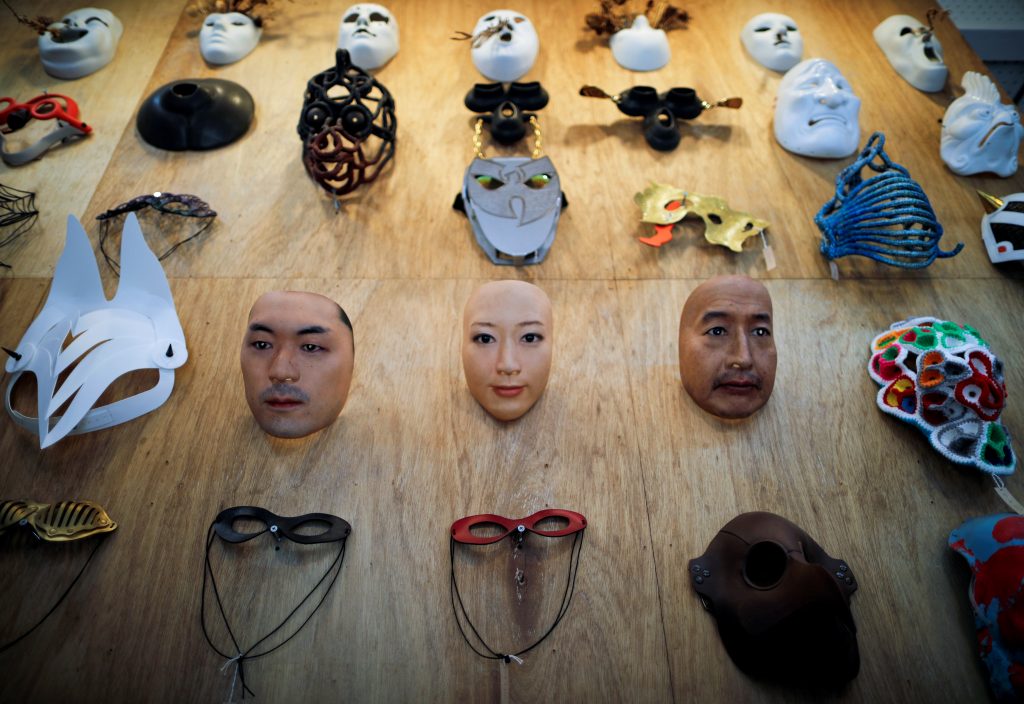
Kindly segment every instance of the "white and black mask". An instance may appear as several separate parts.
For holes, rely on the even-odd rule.
[[[368,3],[361,3],[349,7],[344,13],[339,28],[337,47],[349,51],[353,65],[367,70],[378,68],[388,63],[399,51],[399,31],[397,21],[393,14],[383,5]]]
[[[909,15],[893,15],[879,24],[873,31],[873,37],[895,70],[914,87],[924,92],[936,92],[941,90],[945,84],[948,73],[943,57],[942,47],[932,30],[926,27]]]
[[[493,81],[507,82],[516,81],[529,72],[533,66],[539,51],[539,38],[531,21],[523,14],[510,10],[495,10],[484,15],[477,23],[472,33],[472,59],[475,66],[484,76]]]
[[[762,13],[750,19],[741,31],[741,41],[752,57],[767,68],[777,71],[787,71],[801,61],[803,50],[803,40],[795,21],[788,16],[776,13]]]

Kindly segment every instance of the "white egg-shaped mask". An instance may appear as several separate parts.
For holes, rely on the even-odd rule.
[[[940,151],[942,159],[955,174],[968,175],[990,172],[1008,178],[1016,172],[1018,164],[1017,155],[1023,130],[1019,115],[1013,105],[1000,103],[999,93],[995,85],[986,75],[968,71],[963,78],[964,95],[951,103],[942,120]]]
[[[788,151],[801,155],[820,158],[839,158],[848,156],[857,151],[859,140],[859,117],[860,99],[854,94],[850,85],[835,65],[824,59],[816,58],[804,61],[788,71],[780,82],[774,119],[774,130],[777,142]]]
[[[512,10],[493,10],[479,19],[472,33],[472,61],[479,72],[492,81],[509,82],[517,80],[529,72],[535,62],[539,49],[539,39],[533,24],[525,15]]]
[[[795,21],[787,15],[775,13],[763,13],[753,17],[741,30],[741,41],[752,57],[767,68],[777,71],[787,71],[801,61],[803,50],[803,40]]]
[[[385,7],[379,4],[361,3],[352,6],[345,10],[339,28],[337,47],[348,51],[354,65],[367,70],[379,68],[389,62],[399,51],[399,31],[396,17]]]
[[[248,55],[258,43],[263,30],[247,15],[236,12],[228,13],[211,13],[205,17],[199,37],[200,50],[204,59],[211,64],[222,65],[236,62]]]
[[[81,8],[65,15],[60,22],[52,24],[50,29],[39,36],[38,43],[41,61],[47,73],[57,78],[72,79],[83,77],[97,71],[112,61],[123,30],[121,22],[109,10],[93,8]]]
[[[646,16],[638,14],[631,27],[618,31],[611,36],[609,43],[614,59],[621,67],[634,71],[650,71],[662,68],[669,62],[671,54],[665,30],[652,28]]]
[[[879,24],[873,31],[873,37],[897,73],[918,90],[929,92],[937,92],[943,88],[949,71],[944,62],[941,44],[931,30],[909,15],[893,15]]]

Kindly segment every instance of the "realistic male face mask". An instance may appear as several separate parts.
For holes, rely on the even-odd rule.
[[[60,30],[57,35],[47,30],[38,40],[41,61],[47,73],[58,78],[73,79],[86,76],[109,64],[113,58],[123,30],[121,22],[109,10],[93,8],[81,8],[66,15],[54,27]]]
[[[741,30],[741,41],[752,57],[767,68],[777,71],[787,71],[800,62],[803,51],[803,40],[794,20],[788,16],[776,13],[763,13],[753,17]]]
[[[397,22],[393,14],[383,5],[364,3],[351,6],[344,12],[339,28],[337,47],[349,51],[353,65],[367,70],[379,68],[389,62],[396,54],[399,48],[399,32]]]
[[[241,351],[241,364],[247,402],[258,424],[267,434],[284,438],[304,437],[328,426],[338,417],[347,399],[353,371],[354,349],[353,334],[346,314],[334,301],[313,292],[274,291],[260,296],[251,310]]]
[[[941,44],[931,31],[909,15],[893,15],[882,22],[873,30],[873,37],[895,70],[914,87],[925,92],[936,92],[943,88],[949,71],[944,63]]]
[[[987,76],[969,71],[963,77],[964,95],[951,103],[943,117],[940,152],[942,159],[955,174],[966,175],[990,172],[1008,178],[1016,172],[1018,164],[1017,154],[1023,131],[1019,115],[1012,105],[1000,103],[999,91]]]
[[[201,54],[210,64],[221,65],[233,63],[245,57],[256,47],[262,33],[262,28],[257,26],[249,16],[236,12],[229,13],[210,13],[205,19],[199,37]]]
[[[780,82],[774,121],[774,133],[779,144],[789,151],[801,155],[820,158],[839,158],[849,156],[857,150],[859,141],[859,115],[860,101],[845,78],[832,63],[822,59],[807,59],[788,71]]]
[[[550,300],[540,288],[526,282],[505,280],[486,283],[472,293],[466,304],[463,320],[462,358],[465,377],[471,393],[484,409],[498,420],[507,421],[521,417],[536,403],[546,386],[550,370],[553,342],[553,318]]]
[[[614,33],[608,42],[616,62],[624,68],[634,71],[650,71],[660,69],[668,63],[671,54],[665,30],[651,28],[646,15],[638,15],[631,26]]]
[[[684,387],[693,400],[704,410],[720,418],[735,419],[750,416],[767,402],[774,386],[777,356],[773,336],[772,302],[766,288],[758,282],[744,276],[719,276],[702,283],[692,292],[684,305],[680,321],[679,340],[680,371]]]
[[[484,76],[493,81],[507,82],[516,81],[530,71],[535,61],[539,50],[539,38],[531,21],[520,13],[510,10],[496,10],[483,15],[474,28],[471,53],[474,65]]]

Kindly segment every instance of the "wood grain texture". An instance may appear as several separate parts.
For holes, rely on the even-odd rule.
[[[863,663],[859,677],[833,698],[851,701],[979,701],[987,697],[967,601],[968,570],[944,545],[948,532],[969,517],[1002,511],[986,478],[940,459],[917,431],[879,413],[866,367],[871,337],[903,316],[932,314],[975,325],[1006,361],[1010,403],[1003,420],[1012,433],[1022,428],[1024,280],[991,267],[979,237],[976,187],[999,195],[1024,190],[1024,178],[956,177],[938,159],[938,121],[955,90],[925,96],[897,77],[869,36],[874,25],[896,11],[924,18],[927,2],[820,3],[792,0],[779,9],[795,17],[805,36],[805,54],[834,60],[862,97],[862,138],[884,128],[890,155],[921,181],[947,231],[943,247],[965,241],[962,254],[912,274],[851,257],[838,262],[842,280],[831,282],[812,215],[833,194],[835,174],[853,159],[817,161],[788,154],[774,142],[771,122],[779,76],[754,64],[738,41],[739,26],[763,7],[753,2],[690,2],[691,27],[670,35],[671,65],[648,75],[617,68],[607,48],[581,29],[590,2],[517,4],[536,23],[543,50],[528,78],[542,80],[552,99],[541,118],[545,145],[569,198],[550,257],[536,268],[496,268],[478,250],[464,217],[450,208],[472,154],[472,119],[461,98],[479,77],[452,30],[469,30],[489,4],[395,1],[403,49],[377,76],[396,96],[400,134],[395,162],[373,186],[343,199],[341,211],[305,176],[295,127],[307,78],[331,65],[341,5],[319,1],[284,3],[258,48],[239,64],[216,69],[203,63],[195,41],[199,22],[177,5],[109,4],[127,27],[116,60],[94,76],[62,85],[98,130],[91,139],[1,176],[2,183],[37,191],[42,217],[30,235],[0,253],[15,268],[0,278],[0,331],[11,347],[41,307],[63,241],[65,212],[81,215],[95,243],[95,215],[138,194],[157,190],[197,193],[221,214],[211,230],[164,261],[190,350],[168,403],[146,416],[106,431],[67,438],[46,451],[10,422],[0,422],[0,498],[87,499],[102,504],[119,523],[70,597],[39,630],[1,658],[0,701],[209,701],[226,699],[232,678],[204,641],[198,621],[204,535],[221,508],[251,503],[287,516],[326,510],[354,526],[338,583],[305,630],[278,652],[247,664],[247,680],[261,701],[500,701],[502,665],[480,659],[463,642],[450,611],[448,527],[458,517],[489,511],[517,518],[549,506],[581,511],[589,518],[572,608],[553,635],[506,674],[511,701],[776,701],[822,697],[752,681],[733,666],[687,581],[686,565],[737,512],[768,509],[788,517],[854,568],[861,586],[852,599]],[[318,291],[342,303],[355,323],[356,377],[340,421],[312,438],[282,442],[261,433],[244,403],[238,357],[246,312],[259,293],[278,288]],[[678,311],[689,292],[705,277],[734,271],[766,279],[775,303],[779,372],[774,397],[757,416],[736,425],[713,420],[694,407],[678,382]],[[481,281],[506,277],[537,281],[550,294],[555,310],[555,362],[547,393],[530,413],[513,424],[496,423],[474,402],[461,376],[459,323],[464,301]],[[514,650],[544,633],[561,595],[570,541],[531,540],[524,550],[459,548],[455,565],[468,611],[492,647]],[[208,153],[167,153],[142,144],[133,125],[136,107],[149,92],[175,78],[212,76],[239,81],[257,101],[257,120],[242,141]],[[251,643],[281,620],[326,570],[335,546],[273,545],[266,537],[236,548],[215,544],[213,559],[229,615],[243,643]],[[700,227],[685,227],[660,251],[645,247],[632,195],[652,179],[713,195],[769,220],[779,268],[767,274],[756,240],[739,256],[705,243]],[[17,634],[45,611],[84,558],[83,548],[0,542],[0,633]],[[639,127],[608,103],[576,95],[587,82],[616,93],[631,85],[692,85],[704,99],[744,96],[740,111],[715,110],[684,126],[682,145],[668,155],[648,150]],[[31,37],[0,45],[0,71],[19,98],[59,83],[42,75]],[[950,24],[938,28],[953,78],[983,67]],[[151,220],[146,235],[157,251],[170,231]],[[223,649],[228,637],[215,623],[210,633]],[[16,31],[9,17],[0,15],[0,32]],[[490,154],[524,154],[487,145]]]

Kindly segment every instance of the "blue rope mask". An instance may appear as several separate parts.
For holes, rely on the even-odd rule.
[[[950,252],[939,250],[939,240],[944,232],[921,186],[911,178],[905,167],[892,161],[884,151],[885,136],[880,132],[874,132],[857,159],[837,176],[835,196],[821,208],[814,220],[824,236],[819,250],[830,260],[849,255],[860,255],[889,265],[911,269],[927,267],[937,258],[947,258],[957,255],[964,246],[961,242]],[[860,171],[866,166],[877,172],[877,176],[862,181]],[[877,156],[881,164],[873,163]]]

